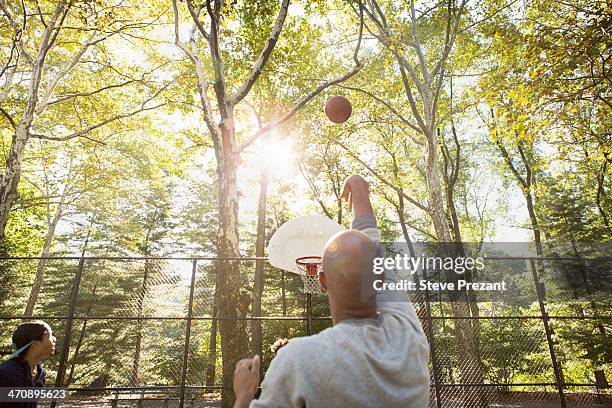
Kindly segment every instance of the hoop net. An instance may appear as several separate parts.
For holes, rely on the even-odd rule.
[[[322,267],[321,262],[322,258],[319,256],[306,256],[295,259],[297,267],[304,273],[300,275],[304,285],[304,293],[314,293],[318,294],[322,293],[318,278],[319,273]]]

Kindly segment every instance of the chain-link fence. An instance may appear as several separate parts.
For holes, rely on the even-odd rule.
[[[10,336],[15,326],[26,318],[43,319],[51,325],[57,338],[56,355],[45,362],[48,384],[70,388],[70,399],[59,406],[219,406],[222,388],[221,340],[217,323],[227,318],[217,308],[215,299],[216,273],[223,258],[162,258],[56,257],[47,259],[31,258],[0,258],[0,269],[5,280],[0,296],[0,349],[5,356],[12,352]],[[612,376],[610,329],[612,307],[608,289],[598,284],[559,284],[558,273],[583,268],[574,259],[536,260],[525,258],[490,258],[495,270],[514,271],[506,276],[508,289],[502,292],[478,292],[461,307],[446,298],[442,291],[418,290],[411,294],[414,305],[430,343],[431,407],[573,407],[612,406],[608,381]],[[255,329],[260,327],[264,371],[273,357],[270,347],[278,338],[290,338],[316,333],[332,325],[326,296],[313,294],[308,305],[298,277],[273,268],[266,263],[260,316],[253,316],[249,307],[245,319],[249,325],[249,349],[255,352]],[[240,258],[244,288],[252,289],[256,258]],[[31,291],[33,278],[37,272],[43,277],[39,292],[34,297]],[[611,269],[609,264],[599,268],[605,283]],[[31,316],[23,315],[29,303],[34,305]]]

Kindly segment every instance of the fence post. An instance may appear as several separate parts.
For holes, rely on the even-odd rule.
[[[309,337],[312,333],[312,302],[311,293],[306,293],[306,318],[307,316],[306,323],[306,333]]]
[[[442,408],[442,403],[440,393],[440,379],[435,350],[435,341],[433,331],[433,321],[431,313],[431,306],[429,300],[429,291],[426,287],[424,295],[427,317],[427,335],[429,339],[430,343],[430,352],[432,363],[434,386],[435,395],[437,408]],[[424,273],[426,277],[426,273],[424,272]]]
[[[552,334],[549,325],[548,315],[545,306],[544,294],[541,292],[545,285],[539,281],[535,258],[529,258],[539,304],[541,314],[546,336],[554,373],[556,386],[558,391],[562,408],[566,408],[567,406],[563,390],[564,386],[564,382],[561,373],[561,368],[559,367],[554,348],[554,344],[552,338]]]
[[[192,259],[192,272],[190,284],[190,290],[188,307],[186,321],[185,337],[183,357],[183,364],[182,369],[180,390],[179,403],[179,408],[183,408],[184,404],[186,383],[186,375],[187,371],[190,341],[191,324],[193,313],[193,302],[195,281],[197,266],[197,259]]]

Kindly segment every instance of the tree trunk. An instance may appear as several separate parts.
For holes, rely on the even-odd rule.
[[[12,207],[18,198],[18,194],[17,187],[19,183],[21,174],[21,165],[24,151],[27,143],[29,130],[32,120],[22,120],[18,127],[12,140],[11,146],[6,164],[6,168],[5,172],[0,179],[0,242],[4,241],[6,227]]]
[[[442,143],[441,148],[444,166],[444,170],[443,176],[446,187],[446,203],[449,216],[449,226],[453,239],[455,255],[461,257],[467,256],[463,243],[460,225],[454,200],[454,194],[455,188],[459,175],[461,159],[460,151],[461,147],[453,121],[451,120],[451,129],[455,146],[454,157],[453,161],[445,141],[441,138]],[[469,323],[473,342],[473,351],[477,364],[480,365],[480,330],[479,309],[475,291],[470,290],[466,291],[469,311],[468,315],[474,318],[463,322],[467,326]],[[473,282],[474,278],[473,271],[467,270],[464,275],[464,279],[469,282]],[[479,393],[477,396],[484,406],[484,394]]]
[[[337,220],[338,224],[342,225],[343,219],[343,209],[341,196],[343,184],[342,186],[343,181],[340,177],[339,173],[338,164],[336,163],[334,167],[334,177],[330,177],[333,188],[333,191],[336,198],[337,212]]]
[[[264,170],[261,175],[260,188],[260,192],[258,204],[258,217],[257,226],[256,249],[255,257],[264,257],[265,241],[266,211],[268,182],[268,173]],[[257,260],[256,264],[253,291],[253,303],[252,312],[253,316],[257,317],[261,316],[261,307],[264,284],[264,267],[265,265],[263,260]],[[261,320],[253,320],[252,324],[253,334],[253,346],[254,352],[262,356],[262,327]],[[263,365],[261,365],[259,370],[263,371]]]
[[[411,300],[414,306],[422,327],[425,333],[430,333],[431,328],[428,327],[427,312],[425,294],[419,290],[411,294]],[[416,256],[413,243],[410,238],[404,212],[405,210],[405,205],[403,196],[398,193],[398,205],[396,208],[404,239],[406,243],[409,254],[411,258],[415,258]],[[415,272],[413,276],[413,281],[417,288],[421,278],[418,272]]]
[[[74,372],[75,366],[76,368],[77,359],[84,337],[86,330],[87,325],[89,320],[84,320],[82,326],[77,342],[74,352],[69,372],[67,379],[64,386],[68,386],[71,384]],[[91,309],[91,303],[88,307],[88,311]]]
[[[584,265],[580,264],[579,270],[583,279],[583,285],[586,290],[587,296],[593,315],[599,316],[597,305],[593,299]],[[608,382],[605,371],[600,368],[601,366],[600,362],[593,359],[590,360],[594,367],[594,373],[596,380],[597,387],[603,386],[608,387]],[[604,326],[601,321],[594,320],[594,324],[600,335],[606,336],[606,331]],[[570,239],[574,254],[577,258],[582,259],[582,257],[577,247],[575,239],[573,237]],[[593,345],[587,342],[585,346],[589,355],[595,355],[595,351]],[[582,316],[587,316],[584,307],[580,306]],[[574,297],[578,300],[579,296],[574,288]]]
[[[43,34],[43,39],[36,59],[33,63],[27,102],[21,119],[15,130],[8,156],[5,172],[0,178],[0,242],[3,242],[5,237],[5,230],[12,207],[18,198],[18,193],[17,189],[20,179],[23,156],[29,136],[30,129],[34,120],[34,116],[38,101],[41,80],[44,62],[49,46],[49,36],[59,14],[56,14],[48,23],[47,28]],[[58,4],[58,13],[64,6],[64,4]]]
[[[282,315],[284,318],[287,314],[286,290],[285,287],[285,272],[286,274],[285,270],[281,271],[281,299],[282,311]]]
[[[73,377],[74,370],[76,366],[78,354],[79,354],[85,334],[87,325],[89,321],[85,319],[82,326],[73,355],[70,369],[68,377],[66,381],[66,386],[70,385]],[[89,302],[85,315],[85,316],[89,316],[93,303]],[[97,287],[97,283],[92,290],[92,298],[95,298],[96,291]]]
[[[537,219],[535,212],[532,195],[530,191],[525,193],[525,198],[529,216],[533,231],[534,236],[534,240],[536,248],[536,252],[538,256],[543,256],[543,251],[540,232],[539,223]]]
[[[220,284],[218,289],[219,301],[219,316],[225,318],[230,318],[218,321],[221,337],[223,381],[222,407],[232,407],[236,399],[232,389],[235,364],[241,359],[248,356],[248,336],[246,320],[240,320],[246,318],[246,309],[241,307],[242,291],[239,260],[221,260],[220,265]],[[219,195],[219,213],[220,225],[219,248],[220,258],[239,258],[238,210],[239,200],[237,184],[237,177],[238,157],[234,154],[232,145],[234,128],[233,118],[229,118],[223,130],[224,149],[222,162],[218,164]]]
[[[139,380],[139,366],[140,360],[142,339],[143,321],[140,319],[136,321],[136,330],[135,351],[132,363],[131,376],[130,380],[132,385],[137,385]],[[149,261],[145,259],[143,278],[140,294],[137,304],[137,316],[141,318],[144,304],[144,300],[147,294],[149,273]],[[148,249],[145,249],[145,256],[148,256]],[[144,245],[148,245],[148,243]]]
[[[437,166],[438,161],[437,154],[437,145],[434,131],[428,132],[425,150],[425,171],[429,200],[429,212],[438,240],[446,249],[448,244],[453,242],[447,221],[440,177]],[[457,348],[460,354],[459,359],[462,384],[484,383],[478,350],[478,340],[469,319],[459,319],[454,319]],[[450,301],[454,317],[471,317],[468,292],[456,292]],[[470,406],[479,407],[487,407],[486,396],[479,387],[474,389],[475,399],[470,398]],[[458,277],[454,271],[447,271],[446,280],[457,283]],[[445,254],[441,256],[457,256],[458,254],[450,248],[453,253]],[[453,243],[459,245],[461,243]]]
[[[452,3],[448,3],[446,38],[440,59],[435,64],[434,70],[430,72],[421,41],[417,33],[417,19],[413,3],[411,9],[413,32],[409,47],[413,48],[418,58],[417,67],[405,59],[396,42],[389,40],[394,33],[377,2],[367,2],[366,6],[372,5],[368,15],[379,27],[380,35],[374,34],[379,40],[394,56],[398,65],[407,99],[413,116],[418,124],[410,126],[424,135],[424,149],[425,175],[428,197],[427,211],[432,221],[438,243],[445,246],[453,242],[446,213],[446,205],[441,184],[441,178],[438,170],[437,133],[438,122],[436,112],[443,81],[446,61],[451,50],[457,33],[460,19],[466,1],[462,0],[453,14]],[[482,383],[482,371],[473,331],[468,319],[455,318],[454,322],[457,335],[456,340],[463,383],[467,384]],[[451,304],[454,317],[470,317],[469,298],[466,292],[454,294]],[[469,406],[483,407],[487,405],[484,394],[479,387],[475,387],[476,400],[470,397]],[[457,274],[450,270],[446,275],[447,281],[457,281]],[[442,256],[457,256],[457,251],[449,247]],[[418,100],[413,93],[412,84],[416,87],[419,96]]]
[[[450,226],[452,229],[453,240],[460,246],[463,241],[462,240],[457,212],[454,202],[454,188],[447,188],[447,206],[449,211],[450,217],[450,222],[451,220]]]
[[[604,158],[601,171],[597,178],[597,187],[596,202],[598,210],[603,220],[604,224],[607,228],[609,233],[612,233],[610,225],[607,214],[603,207],[601,202],[603,197],[605,196],[604,187],[604,182],[607,171],[608,158],[608,154],[604,152]]]
[[[218,303],[218,294],[221,270],[220,269],[220,260],[215,267],[215,288],[213,296],[213,302],[211,314],[212,316],[207,363],[206,376],[207,392],[213,392],[215,388],[212,388],[216,382],[217,343],[218,325],[217,317],[219,316]]]
[[[132,363],[131,382],[134,385],[138,384],[139,374],[139,365],[140,361],[142,337],[143,325],[143,321],[139,319],[136,322],[136,330],[135,353]],[[144,264],[143,279],[140,294],[137,303],[137,316],[141,318],[145,299],[147,294],[150,265],[149,260],[145,258]],[[156,207],[152,219],[152,224],[149,225],[146,232],[143,250],[143,256],[148,257],[151,255],[149,250],[150,238],[157,221],[159,209]]]
[[[409,251],[411,257],[416,257],[413,244],[411,240],[409,235],[404,212],[405,208],[404,199],[402,195],[398,193],[399,204],[397,208],[398,216],[403,235]]]
[[[426,164],[425,171],[429,202],[428,205],[430,215],[438,241],[444,243],[452,242],[452,240],[446,219],[445,208],[439,174],[437,166],[437,145],[434,131],[428,135],[424,154]]]
[[[24,314],[26,318],[32,317],[34,309],[43,281],[44,273],[46,269],[46,261],[45,257],[49,255],[55,232],[57,225],[63,216],[61,207],[60,209],[59,207],[56,213],[48,228],[41,254],[41,258],[38,263],[35,277],[33,285],[31,289]]]
[[[85,334],[88,321],[89,320],[85,319],[82,327],[73,356],[70,371],[66,385],[68,385],[71,383],[78,356]],[[94,222],[94,218],[91,218],[89,229],[82,249],[81,256],[84,257],[88,245],[92,227]],[[85,315],[85,316],[89,316],[93,303],[89,302]],[[96,299],[95,298],[97,287],[97,283],[93,285],[92,294],[92,298]],[[69,341],[69,339],[65,339],[65,341]],[[116,336],[111,337],[115,338]]]
[[[216,305],[216,294],[213,301],[213,306],[211,326],[208,355],[207,361],[206,378],[207,392],[213,392],[216,378],[217,344],[217,322],[216,318],[218,315],[218,309]]]

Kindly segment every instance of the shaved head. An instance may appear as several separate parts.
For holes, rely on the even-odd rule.
[[[332,314],[346,315],[353,318],[371,317],[376,314],[376,306],[375,295],[373,287],[374,275],[372,270],[373,260],[377,255],[376,245],[366,234],[357,230],[349,230],[336,233],[326,244],[322,262],[323,270],[321,274],[321,285],[326,288],[329,298]]]

